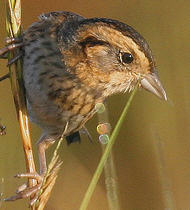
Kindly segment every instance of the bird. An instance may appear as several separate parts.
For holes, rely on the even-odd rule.
[[[68,143],[69,144],[80,140],[79,131],[85,128],[85,124],[97,112],[95,107],[97,103],[103,103],[108,96],[123,92],[130,92],[137,84],[142,88],[167,101],[166,93],[160,81],[151,49],[145,39],[134,29],[130,26],[117,20],[105,18],[85,18],[72,12],[58,11],[40,15],[39,20],[31,25],[24,31],[19,44],[17,39],[14,47],[19,47],[22,53],[23,61],[23,75],[28,111],[31,120],[42,128],[42,134],[37,144],[40,167],[39,176],[43,177],[47,170],[45,150],[64,134]],[[16,198],[23,198],[23,193]]]

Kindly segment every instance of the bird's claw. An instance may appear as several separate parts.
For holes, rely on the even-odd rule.
[[[12,58],[8,60],[8,62],[7,66],[10,66],[17,61],[23,56],[23,54],[22,50],[20,50],[21,47],[23,46],[22,38],[13,38],[7,37],[5,41],[6,42],[6,46],[5,47],[0,49],[0,58],[3,59],[8,59],[9,57],[8,55],[10,51],[14,51],[16,49],[19,49],[19,52],[18,50],[14,53],[14,54]],[[1,77],[0,76],[0,81],[2,81],[10,77],[10,76],[11,75],[7,74],[5,75]]]
[[[9,45],[5,46],[5,47],[0,49],[0,57],[4,58],[2,57],[7,55],[6,54],[10,51],[12,51],[16,49],[17,48],[19,48],[23,46],[23,45],[22,41],[21,43],[12,43]]]
[[[33,173],[27,173],[17,174],[13,177],[18,178],[25,178],[34,179],[39,183],[43,181],[43,176],[39,175],[39,174],[35,172]]]
[[[13,50],[18,49],[22,47],[23,45],[22,38],[13,38],[7,37],[5,41],[6,42],[6,46],[0,49],[0,58],[4,59],[8,59],[8,53],[11,51],[15,51]],[[21,50],[18,54],[14,55],[15,56],[11,59],[9,61],[7,65],[8,66],[9,66],[14,63],[23,55],[22,51]]]
[[[5,199],[5,201],[14,201],[20,199],[27,198],[32,196],[32,199],[30,201],[30,206],[35,205],[33,204],[37,201],[39,194],[39,192],[41,188],[43,181],[43,176],[38,174],[39,173],[25,173],[21,174],[18,174],[14,176],[17,178],[24,178],[35,179],[37,182],[38,183],[34,186],[30,187],[26,184],[21,185],[16,191],[16,195],[10,197]]]

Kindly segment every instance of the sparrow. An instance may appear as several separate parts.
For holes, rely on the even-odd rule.
[[[108,96],[122,92],[128,92],[134,89],[138,82],[140,87],[167,101],[166,93],[159,79],[151,49],[145,39],[134,29],[130,26],[119,21],[105,18],[85,18],[74,13],[61,11],[62,12],[52,12],[40,15],[39,21],[34,23],[23,33],[21,41],[15,40],[7,51],[16,48],[20,48],[21,53],[13,61],[17,60],[21,55],[23,58],[23,77],[26,94],[28,112],[31,120],[42,128],[42,134],[37,144],[40,166],[39,176],[43,177],[47,170],[45,153],[46,149],[63,135],[66,137],[68,144],[80,140],[79,131],[84,128],[85,124],[96,112],[96,103],[103,103]],[[25,197],[24,191],[15,199]],[[27,192],[29,197],[34,191],[31,190],[31,194]],[[5,50],[0,53],[5,53]]]

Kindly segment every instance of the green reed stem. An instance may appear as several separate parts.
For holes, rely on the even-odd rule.
[[[138,84],[137,84],[135,88],[131,94],[127,102],[119,119],[113,131],[109,141],[102,156],[97,168],[90,183],[86,192],[83,200],[80,207],[80,210],[86,210],[92,195],[94,191],[101,174],[103,170],[105,163],[106,162],[111,150],[113,145],[115,142],[116,138],[118,135],[122,125],[125,119],[127,113],[132,101],[137,90]]]

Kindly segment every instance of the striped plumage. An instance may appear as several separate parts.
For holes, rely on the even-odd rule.
[[[99,18],[86,19],[78,15],[68,12],[53,12],[41,15],[39,21],[31,25],[23,34],[23,45],[22,50],[24,54],[23,61],[23,75],[26,92],[27,104],[30,118],[42,128],[42,135],[38,143],[38,147],[40,166],[40,176],[43,177],[47,169],[46,165],[45,150],[64,133],[69,143],[80,139],[79,130],[83,128],[85,124],[96,112],[95,107],[96,104],[104,101],[108,96],[120,92],[124,92],[132,90],[139,80],[141,86],[161,98],[166,99],[166,94],[158,78],[153,57],[150,49],[144,38],[130,26],[115,20]],[[26,189],[13,199],[21,198],[27,195],[30,196],[34,189]],[[67,130],[64,129],[67,124]]]

